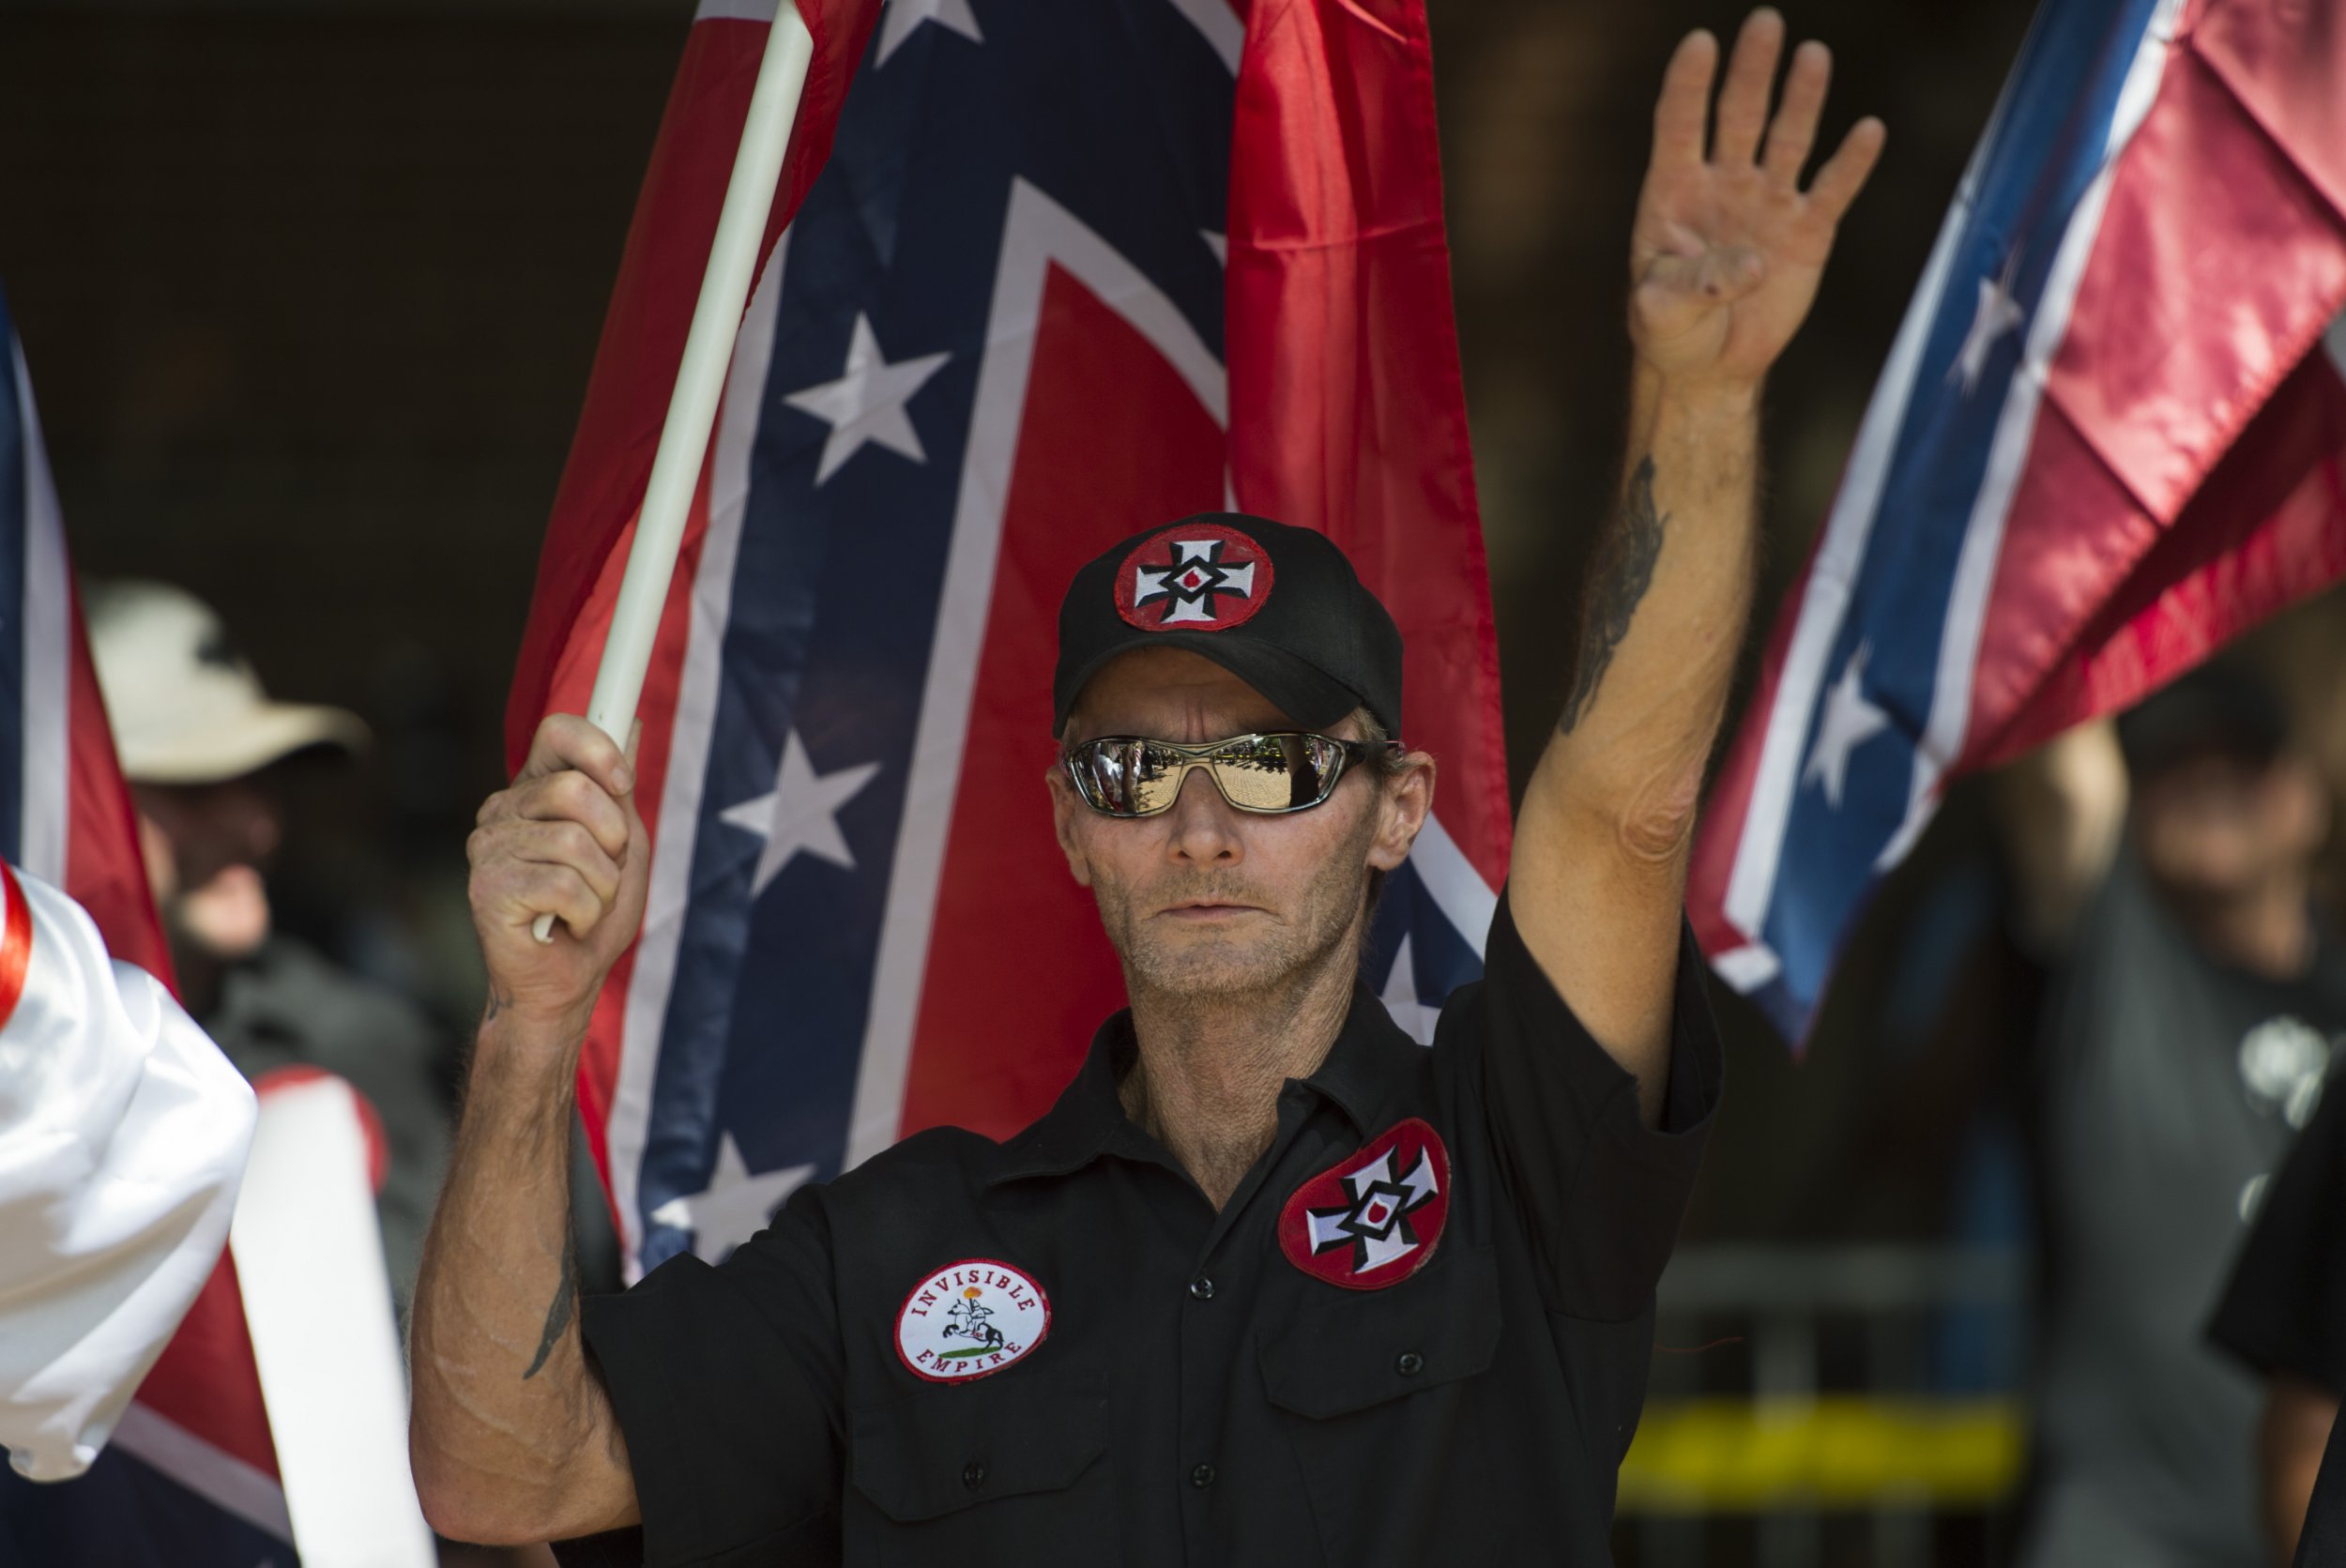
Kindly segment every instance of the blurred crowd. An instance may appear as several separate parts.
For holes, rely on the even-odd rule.
[[[122,579],[84,584],[84,616],[116,748],[136,811],[141,848],[186,1010],[255,1086],[290,1070],[333,1073],[358,1092],[383,1141],[374,1196],[383,1262],[391,1288],[383,1309],[402,1328],[448,1156],[465,1024],[448,1010],[445,990],[400,982],[429,968],[430,927],[465,921],[461,880],[437,886],[452,907],[432,908],[429,883],[413,930],[388,909],[346,909],[325,931],[297,936],[280,917],[270,874],[287,845],[289,798],[346,788],[372,738],[364,722],[340,707],[274,701],[219,615],[186,590],[158,581]],[[582,1137],[574,1180],[582,1281],[589,1290],[619,1287],[616,1245]],[[449,1545],[443,1560],[482,1562],[537,1556]]]

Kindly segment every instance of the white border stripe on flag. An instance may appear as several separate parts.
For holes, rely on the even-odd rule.
[[[2008,83],[1963,176],[1866,415],[1804,594],[1773,706],[1722,908],[1729,924],[1758,942],[1773,896],[1812,713],[1862,566],[1927,341],[1938,318],[1959,242],[1975,205],[1988,150],[1998,140],[2008,108]],[[2164,65],[2177,0],[2162,0],[2140,41],[2110,127],[2103,169],[2074,214],[2031,329],[2024,362],[2016,373],[1991,445],[1989,466],[1961,549],[1929,716],[1910,794],[1910,816],[1881,859],[1884,865],[1902,856],[1927,821],[1946,760],[1951,761],[1968,723],[1972,673],[2012,489],[2033,435],[2046,370],[2058,347],[2107,195],[2110,166],[2147,112]],[[1761,984],[1775,972],[1772,963],[1739,966],[1739,972]]]
[[[707,527],[694,577],[646,911],[622,1018],[620,1056],[606,1132],[609,1180],[620,1230],[626,1276],[631,1282],[641,1274],[640,1165],[647,1144],[653,1089],[682,933],[686,922],[708,754],[717,710],[738,556],[789,244],[785,230],[754,289],[737,337],[707,474]]]
[[[1496,913],[1497,894],[1444,829],[1437,815],[1429,812],[1408,859],[1434,904],[1479,959],[1485,955],[1487,935]],[[1439,996],[1420,998],[1438,1009],[1446,998]]]
[[[1973,685],[1986,615],[2011,508],[2033,443],[2046,386],[2067,329],[2076,297],[2095,243],[2119,159],[2154,104],[2172,45],[2174,20],[2183,0],[2161,0],[2146,27],[2116,101],[2100,167],[2077,205],[2060,242],[1989,449],[1988,461],[1960,551],[1942,637],[1932,706],[1915,757],[1907,817],[1877,860],[1883,869],[1901,860],[1933,816],[1941,784],[1959,754],[1970,726]]]
[[[1245,36],[1245,24],[1228,0],[1168,0],[1174,8],[1196,26],[1233,75],[1238,72]]]
[[[294,1538],[282,1488],[265,1472],[192,1434],[148,1407],[134,1401],[125,1411],[110,1440],[115,1445],[224,1511],[290,1544]]]
[[[1123,256],[1038,188],[1014,178],[1003,232],[937,625],[915,738],[899,838],[891,874],[845,1163],[851,1167],[897,1141],[946,846],[991,602],[1006,502],[1024,419],[1027,388],[1048,273],[1057,265],[1127,321],[1177,372],[1218,426],[1227,429],[1226,381],[1222,364],[1172,301]]]
[[[23,467],[23,537],[22,745],[22,815],[18,865],[40,879],[64,888],[69,830],[70,586],[60,515],[27,369],[21,347],[12,345]]]

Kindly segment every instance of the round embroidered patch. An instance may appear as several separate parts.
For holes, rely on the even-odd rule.
[[[1377,1289],[1401,1282],[1429,1261],[1443,1228],[1450,1198],[1450,1165],[1446,1149],[1434,1129],[1421,1119],[1409,1119],[1385,1132],[1356,1154],[1306,1181],[1287,1199],[1277,1223],[1278,1241],[1287,1259],[1308,1274],[1348,1289]]]
[[[896,1346],[905,1365],[918,1377],[939,1382],[965,1381],[1000,1371],[1031,1352],[1047,1335],[1051,1317],[1047,1296],[1030,1276],[998,1260],[979,1258],[954,1262],[930,1273],[915,1286],[901,1307],[895,1326]]]
[[[1244,623],[1265,604],[1272,586],[1272,566],[1267,552],[1250,536],[1225,525],[1204,523],[1169,529],[1144,540],[1128,555],[1118,571],[1115,586],[1117,607],[1124,621],[1145,631],[1221,631]]]

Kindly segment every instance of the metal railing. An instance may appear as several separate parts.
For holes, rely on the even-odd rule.
[[[1822,1247],[1723,1244],[1682,1248],[1661,1284],[1654,1363],[1645,1416],[1621,1476],[1619,1550],[1637,1568],[1695,1568],[1725,1555],[1770,1568],[1812,1568],[1831,1557],[1893,1568],[1935,1568],[1953,1560],[1994,1560],[2000,1525],[2022,1476],[2026,1420],[2018,1395],[2019,1333],[2030,1285],[2025,1256],[2012,1251],[1885,1245]],[[1950,1552],[1942,1545],[1950,1520],[1971,1520],[1977,1548]],[[1748,1536],[1730,1550],[1722,1535]]]

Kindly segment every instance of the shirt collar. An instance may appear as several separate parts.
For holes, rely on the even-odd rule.
[[[1048,1112],[1001,1146],[999,1163],[988,1184],[1070,1174],[1109,1152],[1160,1163],[1168,1157],[1126,1117],[1119,1091],[1120,1082],[1136,1049],[1129,1009],[1111,1015],[1097,1031],[1078,1073]],[[1419,1047],[1392,1019],[1380,1000],[1363,984],[1356,987],[1345,1023],[1322,1064],[1301,1084],[1336,1106],[1364,1137],[1383,1122],[1388,1102],[1423,1055]]]

